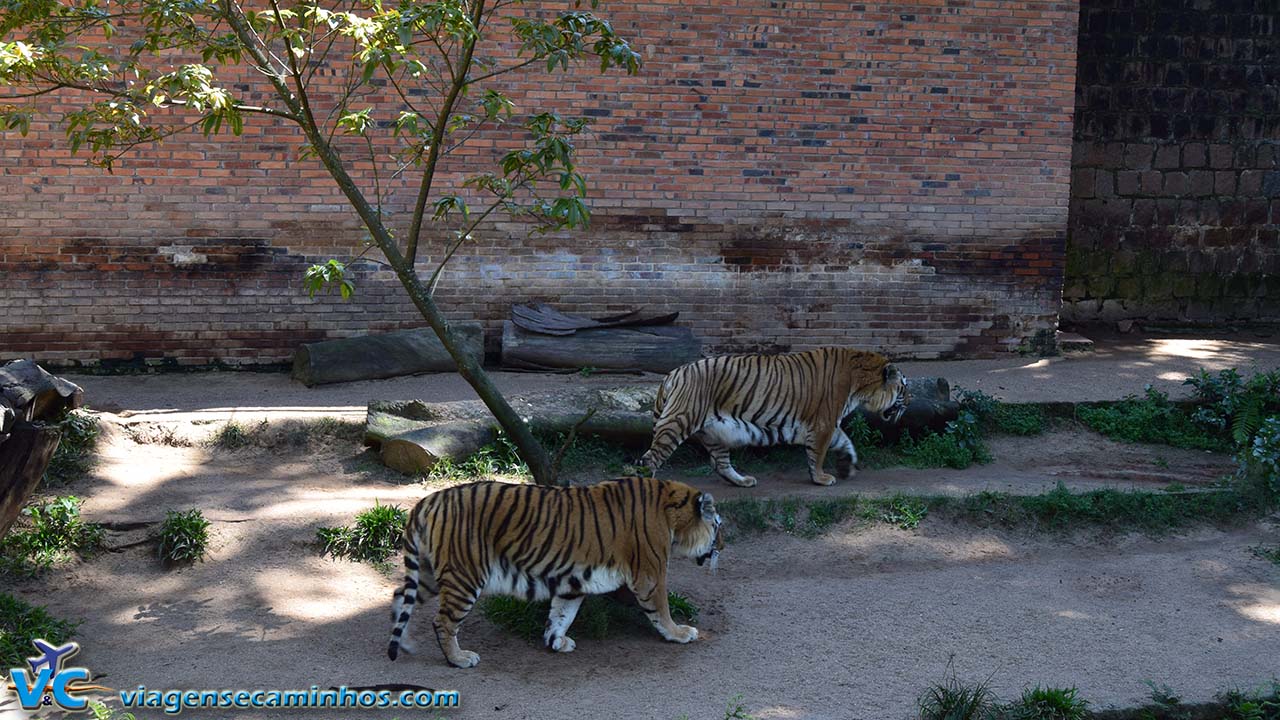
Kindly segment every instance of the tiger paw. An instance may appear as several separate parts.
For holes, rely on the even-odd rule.
[[[836,482],[836,478],[830,474],[823,472],[811,476],[812,481],[816,484],[826,486],[832,485]]]
[[[730,478],[726,477],[725,479],[732,484],[741,487],[753,487],[757,485],[757,479],[753,476],[739,476],[736,478]]]
[[[576,647],[576,643],[572,638],[565,636],[554,638],[548,645],[549,648],[556,652],[566,653],[573,652]]]
[[[474,667],[480,662],[480,657],[477,653],[463,650],[459,652],[457,656],[447,658],[449,663],[455,667],[464,669]]]
[[[684,644],[692,642],[698,638],[698,631],[695,627],[684,625],[676,625],[675,630],[668,639],[673,642]]]

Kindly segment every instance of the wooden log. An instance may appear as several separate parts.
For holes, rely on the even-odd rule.
[[[908,390],[911,399],[901,418],[897,422],[891,423],[884,420],[880,413],[859,409],[869,426],[879,431],[886,442],[895,444],[904,434],[916,438],[932,432],[944,432],[947,424],[958,417],[959,404],[950,400],[950,385],[946,379],[938,377],[920,377],[907,379]]]
[[[40,423],[18,422],[12,427],[9,438],[0,445],[0,538],[3,538],[39,482],[61,438],[61,430],[55,425]]]
[[[384,464],[403,473],[416,475],[428,473],[440,460],[462,461],[496,439],[496,423],[491,420],[457,420],[432,424],[371,409],[366,426],[366,443],[377,448]],[[532,417],[530,421],[534,431],[543,434],[567,433],[577,425],[579,436],[595,435],[617,443],[640,447],[647,446],[652,432],[652,416],[648,413],[613,411],[597,412],[583,422],[584,414],[558,413]]]
[[[308,386],[393,377],[431,372],[451,372],[456,370],[455,363],[431,328],[418,328],[377,335],[358,336],[301,345],[294,355],[292,377]],[[481,362],[484,353],[482,327],[479,322],[457,322],[450,325],[468,355]]]
[[[701,358],[701,345],[689,328],[674,326],[660,326],[627,328],[585,329],[566,336],[546,335],[527,331],[508,320],[503,323],[502,360],[504,366],[525,369],[595,368],[605,370],[637,370],[664,373]]]

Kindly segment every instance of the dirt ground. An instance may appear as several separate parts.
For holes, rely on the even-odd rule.
[[[685,563],[672,568],[671,585],[701,608],[701,639],[689,646],[669,645],[650,632],[598,641],[580,637],[577,652],[559,656],[503,634],[476,613],[463,628],[462,645],[482,655],[479,667],[451,670],[428,641],[422,655],[386,660],[389,599],[398,579],[373,566],[322,558],[313,543],[317,526],[343,524],[376,501],[409,506],[428,490],[378,466],[355,442],[229,451],[161,444],[162,434],[129,434],[104,415],[110,426],[94,473],[65,489],[84,497],[87,517],[100,522],[157,521],[166,509],[201,508],[214,523],[213,551],[205,562],[177,571],[160,570],[141,530],[109,534],[115,551],[16,585],[15,593],[64,617],[82,618],[80,660],[112,687],[164,689],[297,688],[407,683],[462,692],[463,708],[444,717],[529,719],[614,717],[718,719],[734,694],[761,718],[908,718],[923,687],[944,677],[949,662],[962,679],[990,681],[1005,698],[1036,682],[1073,685],[1098,705],[1136,705],[1147,697],[1146,679],[1168,684],[1192,701],[1229,687],[1256,685],[1280,673],[1280,568],[1251,554],[1249,547],[1280,543],[1280,527],[1266,523],[1231,532],[1201,531],[1170,538],[1028,535],[927,521],[914,532],[883,525],[847,526],[814,540],[772,533],[730,544],[715,574]],[[963,471],[866,470],[852,482],[822,489],[807,483],[801,464],[760,472],[759,495],[1011,490],[1036,493],[1062,480],[1072,487],[1194,485],[1212,482],[1229,466],[1219,456],[1122,444],[1062,431],[1029,440],[996,442],[996,463]],[[423,712],[306,713],[306,717],[436,717]],[[726,498],[735,492],[710,476],[689,478]],[[297,710],[216,716],[303,717]],[[413,619],[419,639],[429,624],[430,609]],[[182,420],[183,433],[209,432]]]

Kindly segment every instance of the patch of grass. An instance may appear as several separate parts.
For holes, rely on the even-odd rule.
[[[1233,689],[1219,694],[1216,699],[1223,705],[1225,711],[1224,720],[1280,720],[1280,682],[1273,681],[1268,689],[1256,691],[1247,691],[1239,689]]]
[[[110,708],[103,703],[91,700],[89,703],[89,709],[94,720],[137,720],[132,713],[123,712]]]
[[[1169,401],[1167,394],[1148,386],[1143,397],[1129,396],[1114,404],[1099,406],[1079,406],[1076,411],[1076,416],[1088,426],[1107,437],[1124,442],[1162,444],[1185,448],[1223,452],[1230,451],[1233,445],[1224,432],[1196,422],[1188,410]]]
[[[895,525],[904,530],[912,530],[917,528],[927,515],[929,510],[926,500],[899,495],[886,500],[874,501],[881,509],[879,517],[883,522]]]
[[[625,603],[607,595],[586,596],[571,627],[571,634],[598,640],[625,632],[639,631],[653,627],[634,601]],[[483,597],[479,604],[480,613],[492,623],[507,632],[530,642],[541,642],[550,609],[550,601],[531,601],[503,595]],[[673,621],[684,624],[695,623],[700,609],[686,597],[678,593],[668,592],[668,601]]]
[[[996,698],[986,681],[974,684],[966,684],[957,679],[953,671],[942,683],[931,685],[917,701],[920,720],[984,720],[991,717],[996,708]]]
[[[1079,697],[1077,688],[1037,687],[1025,689],[1017,700],[998,709],[994,715],[1001,720],[1085,720],[1090,717],[1088,702]]]
[[[163,565],[169,566],[192,563],[202,560],[208,549],[210,521],[205,518],[200,510],[195,508],[185,511],[168,511],[159,532],[158,555]]]
[[[457,481],[491,477],[496,475],[515,476],[525,478],[531,477],[530,471],[524,461],[519,457],[514,444],[504,433],[499,433],[494,442],[484,446],[463,460],[457,461],[442,459],[432,468],[427,477],[431,479]]]
[[[41,639],[59,645],[69,640],[80,623],[61,620],[50,615],[45,607],[32,605],[10,594],[0,592],[0,667],[7,668],[25,666],[25,658],[35,654],[33,639]]]
[[[68,495],[25,506],[19,519],[0,542],[0,573],[29,576],[33,576],[77,552],[87,552],[97,547],[103,538],[100,526],[83,521],[80,514],[81,499]]]
[[[46,486],[66,483],[81,477],[91,470],[96,460],[96,444],[101,433],[98,417],[79,411],[70,411],[57,424],[61,431],[61,438],[42,479]]]
[[[326,416],[318,418],[302,420],[290,419],[273,423],[264,419],[251,425],[234,420],[227,421],[204,442],[208,447],[225,450],[234,450],[250,447],[274,448],[283,447],[304,447],[315,444],[326,444],[334,442],[357,443],[363,438],[364,424],[358,421]]]
[[[1044,432],[1047,424],[1047,419],[1043,409],[1037,405],[1027,404],[1002,404],[997,407],[992,419],[996,432],[1013,435],[1026,436],[1038,435]]]
[[[1280,546],[1273,546],[1271,547],[1259,545],[1250,547],[1250,551],[1254,556],[1272,563],[1280,566]]]
[[[266,428],[268,424],[265,419],[252,428],[234,420],[227,421],[205,442],[208,446],[224,450],[232,450],[244,448],[254,444],[253,435],[261,434]]]
[[[400,542],[408,517],[407,512],[397,506],[376,504],[372,508],[357,515],[353,526],[333,527],[322,527],[317,530],[317,538],[322,546],[322,553],[353,560],[378,563],[385,560],[400,549]]]

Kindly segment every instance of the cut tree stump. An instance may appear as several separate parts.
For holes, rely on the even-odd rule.
[[[456,364],[431,328],[417,328],[376,335],[367,335],[300,345],[294,356],[292,377],[308,386],[354,381],[386,378],[432,372],[451,372],[456,370]],[[467,354],[482,362],[484,353],[482,327],[479,322],[457,322],[449,324]]]
[[[0,367],[0,539],[5,535],[43,476],[61,437],[61,429],[55,424],[67,411],[80,407],[83,400],[83,390],[76,385],[48,373],[31,360],[17,360]]]
[[[56,426],[38,422],[24,422],[15,425],[7,440],[0,447],[0,538],[4,537],[40,481],[60,441],[62,431]]]
[[[628,328],[580,329],[569,335],[547,335],[528,331],[509,320],[503,322],[502,364],[507,367],[536,370],[581,369],[585,368],[618,371],[643,371],[664,373],[701,358],[701,345],[689,328],[669,325]]]

